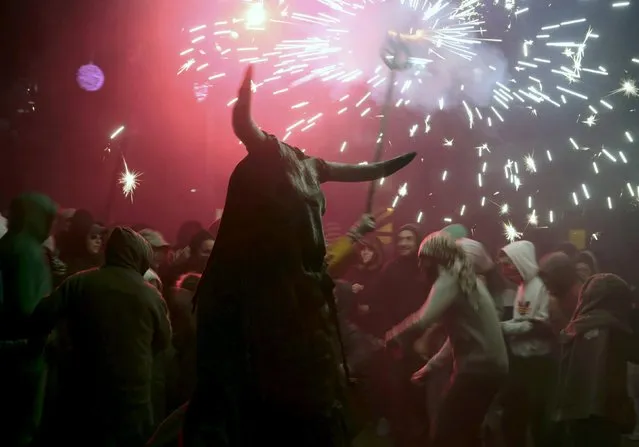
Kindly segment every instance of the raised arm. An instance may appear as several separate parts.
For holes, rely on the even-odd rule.
[[[401,323],[387,333],[386,338],[387,341],[397,339],[416,330],[424,331],[432,325],[437,322],[453,303],[459,292],[459,287],[454,278],[443,272],[433,286],[426,301],[418,311],[408,317]]]

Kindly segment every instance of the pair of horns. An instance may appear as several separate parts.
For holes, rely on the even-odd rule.
[[[326,162],[327,170],[324,181],[345,182],[363,182],[372,181],[389,176],[406,166],[415,158],[416,153],[412,152],[400,156],[390,160],[368,164],[350,164]],[[234,133],[243,143],[249,153],[258,150],[261,143],[266,140],[266,136],[253,121],[251,114],[252,84],[253,68],[251,64],[247,69],[239,91],[238,98],[233,110],[232,122]]]

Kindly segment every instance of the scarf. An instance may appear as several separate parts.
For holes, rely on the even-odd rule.
[[[432,233],[423,240],[419,249],[419,258],[429,257],[433,259],[438,265],[456,278],[461,290],[465,295],[469,296],[476,290],[477,284],[473,266],[471,261],[466,255],[464,251],[448,233],[439,231],[439,232]]]

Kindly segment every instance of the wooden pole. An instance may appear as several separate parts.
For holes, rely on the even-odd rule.
[[[388,123],[388,115],[390,114],[393,98],[393,93],[396,76],[396,70],[391,69],[389,83],[387,87],[385,98],[382,108],[382,116],[380,121],[379,132],[374,153],[373,162],[379,162],[382,156],[386,140],[386,135]],[[369,214],[372,213],[373,204],[375,193],[380,180],[375,180],[370,183],[369,189],[367,195],[365,212]]]

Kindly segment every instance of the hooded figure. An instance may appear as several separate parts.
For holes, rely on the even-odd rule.
[[[579,295],[583,282],[579,276],[574,262],[568,255],[563,252],[554,252],[543,257],[540,262],[540,269],[539,274],[551,296],[549,311],[549,316],[554,332],[557,334],[566,327],[576,308],[578,301]]]
[[[384,259],[384,253],[382,244],[377,236],[372,235],[362,239],[354,251],[357,256],[356,261],[347,272],[344,279],[354,284],[358,284],[362,286],[369,285],[379,273],[383,265]]]
[[[383,266],[374,283],[369,285],[366,300],[370,307],[370,311],[362,319],[362,326],[369,332],[377,336],[382,337],[390,329],[418,309],[423,302],[424,289],[430,280],[421,273],[418,266],[417,250],[423,234],[417,226],[412,224],[408,224],[400,227],[395,236],[396,251],[397,255]]]
[[[509,382],[504,393],[503,402],[504,409],[503,432],[507,446],[516,446],[525,445],[529,431],[536,445],[545,445],[545,433],[546,411],[555,373],[555,361],[552,355],[554,338],[549,316],[549,306],[550,298],[542,279],[539,277],[534,245],[528,241],[518,241],[505,246],[501,251],[509,258],[501,260],[506,276],[519,283],[513,313],[513,319],[501,324],[512,354]]]
[[[63,382],[70,388],[65,390],[65,402],[68,406],[63,416],[63,421],[72,421],[73,426],[64,432],[67,444],[70,437],[72,446],[91,438],[93,445],[106,445],[131,446],[142,445],[149,435],[153,422],[151,411],[152,375],[155,355],[169,347],[171,333],[166,307],[158,291],[144,281],[143,276],[150,264],[151,248],[142,237],[129,228],[115,227],[106,246],[104,265],[97,269],[81,272],[65,280],[55,293],[42,301],[34,314],[33,325],[39,330],[50,331],[59,319],[66,319],[72,349],[68,377]]]
[[[591,251],[585,250],[579,253],[575,258],[576,268],[580,278],[582,281],[586,281],[588,278],[594,274],[599,273],[599,266],[596,257]]]
[[[561,362],[554,419],[568,424],[573,438],[573,445],[588,447],[593,446],[620,446],[623,428],[631,429],[633,422],[632,405],[629,399],[626,386],[626,365],[628,361],[635,363],[639,361],[637,341],[632,333],[629,318],[633,301],[631,289],[621,278],[611,274],[595,274],[583,286],[575,314],[561,336]]]
[[[56,207],[48,197],[38,194],[23,194],[11,203],[7,234],[0,241],[0,397],[0,404],[5,410],[4,417],[0,418],[0,445],[21,446],[30,444],[39,425],[43,401],[45,369],[43,355],[44,339],[27,341],[30,335],[28,321],[39,301],[51,292],[51,275],[42,245],[48,236],[56,214]]]
[[[513,319],[503,323],[504,334],[511,337],[510,347],[514,355],[522,357],[544,355],[551,353],[551,344],[546,338],[536,336],[533,329],[536,324],[549,325],[549,295],[542,280],[538,276],[539,269],[536,258],[534,245],[528,241],[516,241],[504,247],[502,251],[510,260],[514,269],[519,276],[519,284],[513,312]],[[522,337],[528,332],[531,337]]]
[[[173,346],[175,350],[174,362],[175,366],[174,377],[168,390],[170,407],[173,408],[182,404],[190,398],[195,388],[196,376],[196,329],[195,312],[193,300],[201,275],[197,273],[187,273],[178,279],[172,294],[172,300],[169,304],[169,312],[173,333]]]
[[[341,446],[348,443],[344,425],[342,357],[337,348],[335,302],[332,294],[333,284],[326,271],[326,250],[322,227],[325,200],[319,184],[330,181],[365,182],[389,176],[409,163],[415,156],[410,154],[385,162],[362,165],[337,164],[311,157],[259,129],[250,116],[252,70],[248,68],[233,113],[233,130],[249,153],[235,168],[230,178],[226,202],[216,242],[195,296],[197,308],[197,387],[188,409],[184,434],[186,446],[206,446],[303,445],[308,447]]]

